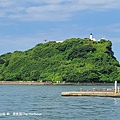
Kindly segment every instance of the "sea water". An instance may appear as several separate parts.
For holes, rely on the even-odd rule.
[[[52,85],[5,85],[0,85],[0,120],[119,120],[120,118],[120,98],[102,97],[65,97],[61,96],[61,92],[66,91],[78,91],[82,88],[83,89],[89,90],[95,88],[97,89],[112,88],[112,86],[84,86],[64,85],[62,86]]]

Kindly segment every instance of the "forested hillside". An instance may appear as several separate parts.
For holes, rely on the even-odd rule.
[[[10,53],[4,54],[0,56],[0,80],[11,81],[21,81],[19,80],[28,81],[47,81],[58,82],[56,81],[65,82],[77,82],[75,83],[82,82],[112,82],[116,80],[120,81],[120,65],[119,63],[114,56],[114,54],[112,50],[112,45],[111,41],[107,40],[93,41],[89,39],[71,38],[72,39],[68,39],[61,43],[56,43],[55,41],[49,42],[42,44],[43,43],[38,44],[33,48],[29,50],[23,52],[21,51],[16,51],[12,53]]]

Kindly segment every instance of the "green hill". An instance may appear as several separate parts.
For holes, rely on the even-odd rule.
[[[0,80],[11,81],[17,81],[21,80],[26,81],[47,81],[58,82],[56,81],[64,82],[62,81],[69,82],[113,82],[116,80],[120,81],[120,65],[119,63],[114,56],[114,54],[112,50],[112,45],[111,41],[107,40],[93,41],[89,39],[71,38],[72,39],[68,39],[61,43],[56,43],[55,41],[44,43],[46,44],[38,44],[33,48],[29,50],[23,52],[21,51],[16,51],[12,53],[10,53],[4,54],[0,56]]]

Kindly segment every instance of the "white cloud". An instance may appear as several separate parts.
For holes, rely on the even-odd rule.
[[[64,0],[0,0],[0,8],[1,6],[0,13],[0,17],[4,17],[9,18],[23,20],[37,20],[39,21],[46,20],[50,21],[63,20],[69,19],[74,14],[72,13],[76,11],[87,10],[93,10],[97,11],[101,10],[118,9],[120,8],[120,1],[118,0],[111,0],[107,1],[103,0],[66,0],[68,1]]]
[[[120,30],[120,23],[114,23],[116,24],[103,25],[94,27],[94,30],[97,30],[95,31],[99,30],[108,34],[109,34],[109,36],[113,35],[111,36],[116,36],[116,37],[119,36]],[[115,39],[116,39],[117,38],[115,38]]]
[[[112,32],[119,33],[120,33],[120,23],[115,23],[117,24],[113,24],[109,26],[109,28]]]

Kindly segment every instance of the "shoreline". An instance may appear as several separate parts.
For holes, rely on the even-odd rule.
[[[50,83],[48,82],[43,82],[29,81],[0,81],[0,85],[50,85]]]
[[[114,86],[114,83],[58,83],[44,82],[30,81],[0,81],[0,85],[82,85],[80,86],[84,85],[88,86],[101,85],[102,86],[106,85],[109,86],[107,85]],[[117,84],[120,85],[120,83]]]

